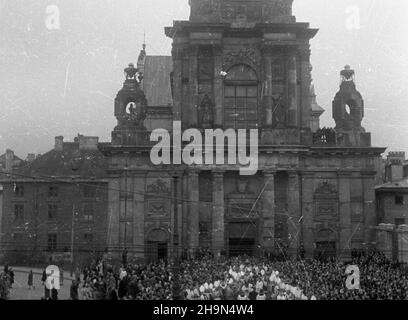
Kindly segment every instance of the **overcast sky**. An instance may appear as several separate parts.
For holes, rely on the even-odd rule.
[[[0,154],[10,147],[21,157],[25,158],[28,153],[44,153],[53,147],[54,136],[62,135],[71,141],[77,133],[99,136],[102,141],[110,141],[110,135],[115,123],[113,112],[113,99],[123,83],[123,68],[131,61],[136,61],[146,32],[147,52],[151,55],[169,55],[171,51],[171,41],[165,37],[163,28],[172,24],[172,20],[187,20],[189,16],[188,0],[0,0]],[[322,117],[322,126],[333,126],[331,104],[339,84],[339,72],[345,64],[350,64],[356,71],[357,85],[365,100],[366,110],[363,125],[373,136],[373,145],[408,152],[408,94],[406,89],[408,84],[408,0],[294,0],[294,11],[298,21],[309,22],[320,31],[312,42],[313,77],[319,104],[327,110]],[[60,11],[60,29],[48,30],[46,26],[46,8],[50,5],[57,5]],[[354,16],[359,8],[360,25],[356,24]]]

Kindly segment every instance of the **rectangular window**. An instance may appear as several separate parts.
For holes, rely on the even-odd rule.
[[[405,218],[396,218],[395,220],[395,224],[398,228],[398,226],[405,225]]]
[[[49,204],[48,207],[48,220],[56,220],[58,216],[58,205],[54,204]]]
[[[54,186],[50,187],[49,186],[48,195],[50,197],[58,197],[59,189],[58,187]]]
[[[84,197],[87,198],[95,198],[96,196],[96,187],[94,186],[85,186],[84,189]]]
[[[47,245],[48,251],[55,251],[57,248],[57,234],[55,233],[50,233],[48,234]]]
[[[224,125],[226,128],[241,129],[249,129],[257,127],[258,119],[258,86],[251,86],[237,85],[235,86],[226,86],[224,93]]]
[[[398,205],[404,205],[404,197],[402,196],[395,196],[395,204]]]
[[[87,233],[88,234],[84,234],[84,239],[85,243],[90,244],[93,242],[93,234]]]
[[[16,197],[24,197],[25,189],[24,191],[24,186],[19,185],[15,185],[14,188],[14,192]]]
[[[84,221],[89,222],[93,222],[94,220],[94,205],[92,204],[85,204],[84,206],[83,215]]]
[[[14,207],[14,215],[15,221],[21,222],[24,221],[24,205],[20,204],[15,204]]]

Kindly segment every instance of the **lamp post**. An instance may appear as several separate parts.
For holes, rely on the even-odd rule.
[[[75,224],[75,217],[77,214],[75,208],[75,204],[74,204],[72,209],[72,213],[71,230],[71,255],[70,259],[71,263],[71,276],[73,271],[74,265],[74,240],[75,228],[74,230]]]

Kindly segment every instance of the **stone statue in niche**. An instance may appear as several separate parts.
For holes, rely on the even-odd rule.
[[[208,94],[205,94],[203,99],[201,102],[199,110],[200,122],[201,126],[205,128],[208,127],[212,127],[213,123],[213,112],[214,104],[211,99],[210,99]]]
[[[274,123],[274,127],[277,128],[284,128],[286,125],[286,118],[287,118],[285,105],[284,107],[283,103],[283,99],[281,95],[276,95],[272,97],[272,101],[273,109],[272,108]]]
[[[248,181],[243,179],[238,179],[237,182],[237,189],[238,193],[247,193],[248,185]]]
[[[137,68],[136,69],[133,63],[130,63],[127,68],[124,69],[126,80],[136,80],[139,84],[143,79],[143,75],[141,71]]]

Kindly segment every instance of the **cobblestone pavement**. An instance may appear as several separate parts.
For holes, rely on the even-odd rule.
[[[15,275],[15,281],[10,293],[10,300],[40,300],[44,295],[44,287],[41,281],[42,273],[42,269],[33,269],[34,275],[34,284],[35,288],[33,290],[29,290],[27,285],[28,277],[28,272],[32,269],[23,267],[15,267],[11,266],[14,271]],[[65,279],[64,280],[63,285],[59,291],[59,300],[68,300],[70,295],[70,288],[71,280],[69,275],[64,275]],[[3,266],[0,266],[0,271],[3,271]]]

